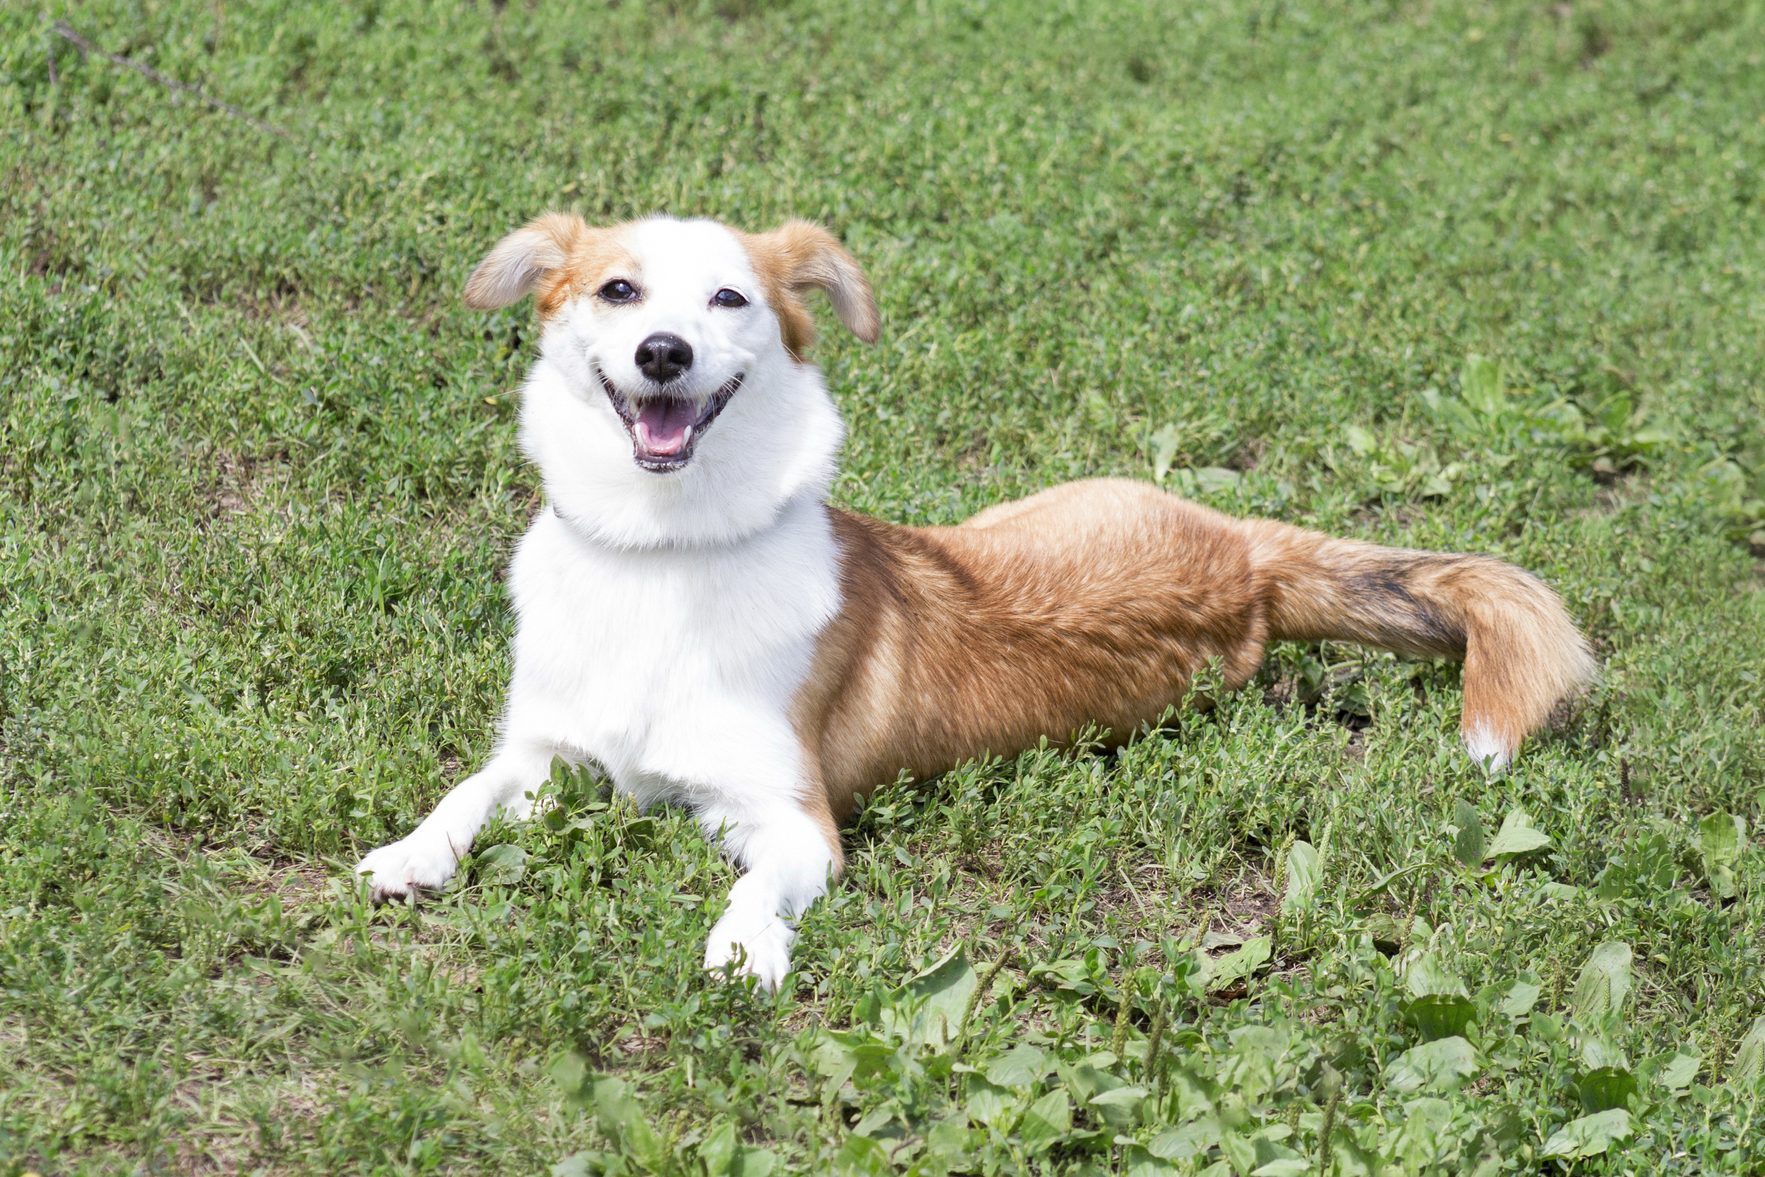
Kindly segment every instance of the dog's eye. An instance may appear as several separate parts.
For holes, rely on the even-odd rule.
[[[722,288],[714,294],[712,301],[716,306],[728,308],[740,308],[748,305],[748,299],[736,290],[729,288]]]
[[[603,300],[614,303],[623,303],[637,300],[639,291],[629,282],[623,279],[615,279],[605,284],[598,293]]]

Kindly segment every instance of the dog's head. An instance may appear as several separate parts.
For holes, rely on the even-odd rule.
[[[496,309],[533,294],[545,328],[544,351],[578,400],[604,402],[582,425],[622,433],[636,467],[648,475],[676,475],[693,464],[719,418],[756,415],[733,406],[788,390],[811,342],[812,322],[802,299],[816,290],[828,295],[841,322],[867,343],[876,340],[878,317],[868,284],[853,258],[825,228],[797,221],[763,234],[744,234],[712,221],[653,218],[610,227],[591,227],[578,216],[553,212],[509,234],[481,261],[466,284],[465,302],[476,309]],[[777,415],[790,406],[781,404],[759,410]]]

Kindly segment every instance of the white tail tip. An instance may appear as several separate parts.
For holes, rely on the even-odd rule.
[[[1499,773],[1507,768],[1511,760],[1512,750],[1508,744],[1485,725],[1480,724],[1464,734],[1464,744],[1470,757],[1491,774]]]

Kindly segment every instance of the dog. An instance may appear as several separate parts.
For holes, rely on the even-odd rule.
[[[534,297],[542,327],[538,357],[522,389],[520,441],[543,478],[546,502],[519,543],[507,578],[517,618],[512,673],[495,753],[405,838],[369,853],[358,865],[378,901],[444,885],[493,811],[525,818],[554,758],[597,765],[640,805],[682,804],[741,871],[708,938],[704,966],[776,988],[789,972],[796,920],[842,871],[840,824],[862,794],[905,773],[924,779],[977,756],[1008,754],[1095,724],[1125,737],[1180,703],[1197,674],[1212,663],[1230,690],[1250,680],[1271,640],[1342,640],[1416,656],[1463,659],[1463,742],[1473,759],[1495,769],[1594,673],[1589,650],[1556,594],[1527,572],[1489,557],[1384,548],[1271,521],[1234,519],[1130,480],[1077,481],[988,509],[954,527],[900,527],[828,505],[844,424],[809,353],[813,324],[804,299],[825,294],[840,322],[866,344],[878,338],[879,318],[869,283],[852,255],[824,228],[801,221],[753,235],[710,221],[656,217],[603,228],[553,212],[503,237],[469,276],[464,302],[487,311]]]

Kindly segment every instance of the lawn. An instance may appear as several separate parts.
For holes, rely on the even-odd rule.
[[[263,5],[100,0],[0,10],[0,1172],[489,1172],[1762,1173],[1765,1160],[1765,18],[1757,3],[780,3]],[[825,325],[817,355],[852,426],[837,502],[905,522],[939,522],[1076,475],[1150,478],[1211,505],[1403,545],[1492,551],[1557,585],[1600,654],[1601,685],[1505,775],[1486,778],[1457,747],[1458,669],[1336,647],[1279,646],[1252,688],[1145,733],[1103,733],[878,791],[848,829],[849,876],[804,920],[794,980],[773,997],[705,977],[698,957],[733,875],[681,812],[635,813],[590,777],[557,770],[545,820],[490,828],[455,886],[424,903],[372,908],[349,865],[414,822],[491,748],[511,626],[500,573],[540,494],[515,448],[516,389],[536,343],[529,306],[481,316],[460,305],[464,277],[499,235],[548,206],[607,221],[667,209],[760,229],[802,215],[833,226],[871,274],[885,325],[873,349]]]

